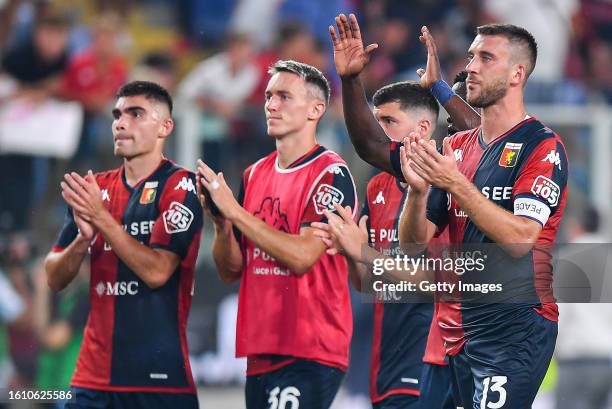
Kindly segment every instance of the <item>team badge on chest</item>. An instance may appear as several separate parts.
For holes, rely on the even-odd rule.
[[[146,182],[143,188],[143,190],[140,198],[139,203],[144,205],[152,203],[155,199],[156,195],[156,190],[158,185],[158,181],[153,181],[151,182]]]
[[[507,142],[503,150],[500,158],[498,164],[503,167],[509,167],[507,168],[513,167],[517,164],[521,149],[523,144],[521,143],[515,143]]]

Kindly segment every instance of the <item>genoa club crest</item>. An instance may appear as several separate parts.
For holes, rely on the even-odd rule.
[[[503,150],[500,158],[498,164],[503,167],[509,167],[507,168],[513,167],[517,164],[519,155],[523,144],[521,143],[515,143],[507,142]]]
[[[139,202],[144,205],[148,204],[153,203],[154,200],[156,195],[156,191],[158,184],[157,180],[153,182],[146,182],[143,189]]]

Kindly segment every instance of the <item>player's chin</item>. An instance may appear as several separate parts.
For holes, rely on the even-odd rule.
[[[280,128],[278,127],[268,125],[267,130],[267,134],[271,137],[276,139],[281,138],[284,134]]]

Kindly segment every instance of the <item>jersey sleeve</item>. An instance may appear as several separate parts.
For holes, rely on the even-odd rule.
[[[75,222],[72,210],[68,205],[63,226],[51,250],[55,252],[59,252],[63,250],[71,244],[76,237],[78,233],[78,228]]]
[[[392,141],[390,145],[390,161],[392,169],[393,169],[394,175],[402,180],[404,180],[401,167],[400,153],[400,149],[403,145],[403,143]]]
[[[200,232],[203,222],[203,212],[197,196],[195,185],[196,181],[195,176],[192,172],[182,170],[176,172],[168,178],[158,204],[159,208],[159,216],[155,222],[150,241],[150,247],[163,249],[174,252],[182,258],[186,256],[193,239]]]
[[[307,227],[313,222],[325,222],[324,210],[335,211],[334,206],[336,203],[344,207],[349,206],[353,209],[353,215],[356,215],[357,198],[355,186],[352,176],[348,168],[345,164],[337,164],[326,169],[322,173],[311,189],[312,192],[307,200],[306,207],[301,223],[301,227]]]
[[[426,218],[437,226],[437,233],[442,232],[448,224],[449,195],[442,189],[434,187],[431,187],[428,195],[426,213]]]
[[[371,230],[370,215],[370,211],[369,206],[370,198],[368,194],[369,189],[366,189],[366,193],[364,199],[364,203],[362,207],[361,212],[359,216],[358,221],[364,216],[368,216],[368,218],[366,222],[366,225],[368,233],[368,243],[373,245]],[[369,188],[369,183],[368,186]]]
[[[514,214],[535,220],[544,226],[550,217],[561,207],[563,195],[567,186],[568,174],[568,162],[564,146],[558,138],[552,137],[546,139],[539,143],[526,160],[521,169],[513,188],[513,204]]]

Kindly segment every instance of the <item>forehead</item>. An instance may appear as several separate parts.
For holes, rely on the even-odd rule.
[[[270,79],[266,88],[266,92],[277,92],[282,91],[294,93],[304,93],[307,91],[305,82],[299,75],[288,72],[278,72],[273,75]]]
[[[411,119],[414,115],[411,110],[402,110],[400,103],[395,101],[384,103],[373,108],[374,115],[378,117],[391,116],[397,119]]]
[[[115,104],[115,108],[120,110],[136,106],[143,108],[147,110],[152,110],[154,107],[156,101],[149,99],[142,95],[138,95],[136,96],[127,96],[118,98]]]
[[[478,34],[475,38],[470,46],[469,51],[473,53],[480,52],[487,52],[491,54],[500,55],[509,54],[509,41],[506,37],[499,35],[482,35]]]

